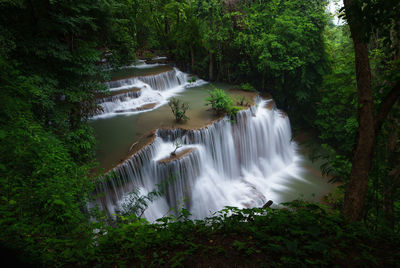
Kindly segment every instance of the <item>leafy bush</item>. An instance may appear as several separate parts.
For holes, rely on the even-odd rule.
[[[235,117],[237,113],[240,109],[240,107],[234,106],[233,105],[233,101],[231,97],[227,95],[225,91],[217,88],[213,90],[209,91],[209,97],[205,98],[207,102],[206,105],[210,105],[217,115],[220,115],[226,113],[230,115],[231,117]]]
[[[241,89],[245,91],[254,92],[256,92],[256,89],[249,83],[242,83],[240,86]]]
[[[185,114],[189,107],[187,103],[181,102],[182,101],[176,98],[171,98],[168,104],[170,105],[171,110],[175,117],[176,122],[180,122],[184,120],[188,120],[190,118],[185,115]]]

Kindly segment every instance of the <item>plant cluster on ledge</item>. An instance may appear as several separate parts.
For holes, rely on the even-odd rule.
[[[224,114],[224,113],[228,114],[232,118],[234,118],[239,110],[240,110],[240,107],[235,106],[234,107],[232,98],[229,96],[227,94],[224,90],[216,88],[213,88],[215,89],[209,91],[209,96],[206,98],[206,102],[207,100],[206,106],[211,106],[212,110],[218,115]]]

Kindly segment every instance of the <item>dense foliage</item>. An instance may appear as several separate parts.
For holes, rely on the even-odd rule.
[[[88,1],[2,1],[0,5],[0,86],[2,94],[0,101],[0,196],[0,244],[26,253],[25,261],[52,266],[56,263],[73,262],[84,253],[91,235],[91,230],[88,225],[88,215],[84,213],[92,185],[89,171],[93,166],[95,140],[91,130],[87,124],[87,120],[97,109],[94,99],[96,93],[103,92],[105,88],[100,81],[100,61],[104,56],[110,64],[134,57],[134,40],[131,36],[134,25],[127,19],[130,15],[121,13],[128,11],[124,7],[129,1]]]
[[[398,92],[390,94],[400,82],[400,25],[398,20],[400,5],[388,0],[353,0],[346,11],[348,21],[357,21],[360,39],[369,53],[371,82],[374,106],[374,118],[378,122],[371,168],[362,221],[350,224],[339,214],[343,204],[343,189],[348,183],[354,162],[353,154],[359,136],[359,111],[364,105],[358,101],[354,39],[347,24],[333,25],[325,10],[328,1],[298,0],[225,1],[221,0],[71,0],[65,1],[22,0],[0,2],[0,154],[0,246],[16,251],[21,261],[46,267],[108,264],[145,265],[208,265],[261,264],[290,266],[313,265],[317,266],[352,265],[395,266],[398,262],[400,207],[400,140]],[[270,91],[281,108],[286,109],[295,126],[314,132],[322,146],[316,156],[326,159],[323,170],[344,185],[328,198],[333,210],[310,204],[295,203],[288,209],[226,209],[216,216],[202,221],[188,220],[188,210],[183,209],[177,219],[163,218],[155,226],[140,218],[150,198],[139,197],[131,202],[142,206],[126,208],[127,213],[113,221],[101,214],[87,211],[87,202],[93,189],[95,140],[87,119],[97,112],[96,95],[107,91],[102,82],[110,77],[102,70],[130,62],[138,55],[149,59],[158,51],[166,54],[179,65],[208,79],[240,84],[242,90]],[[216,112],[234,115],[238,109],[223,91],[210,91],[209,103]],[[387,95],[396,101],[381,119],[379,107],[386,103]],[[246,100],[242,99],[235,102],[242,107]],[[185,118],[184,111],[177,118]]]
[[[332,211],[318,205],[295,202],[288,205],[287,209],[265,209],[257,208],[240,210],[236,208],[227,208],[212,217],[202,220],[189,220],[188,210],[182,210],[178,217],[170,217],[159,219],[157,224],[149,224],[142,220],[138,220],[133,217],[124,217],[121,221],[119,228],[109,227],[101,230],[102,235],[98,239],[99,244],[96,262],[104,263],[110,266],[116,265],[123,266],[127,265],[153,267],[165,266],[180,267],[231,267],[235,266],[262,267],[288,267],[324,266],[329,267],[334,265],[345,266],[395,266],[400,256],[397,249],[400,240],[398,235],[387,237],[385,233],[372,233],[360,223],[349,224],[340,217],[337,211]]]
[[[185,68],[190,61],[190,69],[194,72],[205,77],[209,80],[221,80],[233,83],[246,82],[259,89],[270,91],[280,106],[288,110],[294,110],[299,108],[311,114],[314,110],[308,103],[317,101],[318,92],[314,89],[320,85],[327,63],[323,34],[324,29],[327,19],[325,12],[327,1],[283,1],[279,0],[263,1],[226,1],[220,0],[198,1],[178,1],[174,0],[164,1],[154,0],[143,4],[143,12],[140,19],[146,21],[142,25],[148,33],[145,40],[138,40],[139,44],[144,45],[149,49],[161,49]]]

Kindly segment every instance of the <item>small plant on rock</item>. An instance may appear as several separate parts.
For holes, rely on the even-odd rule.
[[[169,104],[170,107],[173,114],[174,114],[175,118],[176,121],[179,122],[190,119],[185,114],[189,107],[187,103],[185,103],[180,100],[176,98],[171,98],[168,104]]]
[[[175,148],[173,152],[172,151],[170,155],[172,156],[176,156],[176,153],[177,149],[181,148],[183,145],[183,141],[181,139],[177,139],[174,143]]]

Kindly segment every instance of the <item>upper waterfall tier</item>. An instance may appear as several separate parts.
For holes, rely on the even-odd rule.
[[[154,90],[162,91],[166,90],[183,85],[183,84],[187,83],[187,79],[188,75],[182,72],[175,68],[173,70],[154,75],[142,76],[135,77],[124,79],[114,81],[106,82],[106,85],[113,91],[121,90],[129,88],[134,87],[138,84],[144,83],[150,86]]]
[[[130,198],[130,193],[136,188],[143,194],[149,193],[166,179],[170,184],[165,195],[150,205],[143,215],[151,221],[163,216],[172,208],[179,208],[183,203],[196,219],[205,217],[225,206],[250,207],[261,206],[269,199],[277,200],[275,192],[282,188],[281,181],[288,177],[299,177],[301,170],[299,163],[300,158],[296,151],[296,144],[291,141],[291,132],[289,118],[276,109],[266,109],[266,100],[260,100],[255,107],[238,112],[235,124],[227,118],[215,122],[208,127],[196,130],[159,130],[153,143],[146,147],[114,169],[114,177],[98,185],[97,192],[105,192],[104,196],[96,201],[111,214],[118,210],[122,210],[124,205]],[[174,150],[177,142],[183,144],[182,148],[178,149],[186,152],[180,157],[171,161],[159,161],[169,157]]]
[[[154,75],[140,76],[107,82],[106,83],[112,93],[112,96],[99,99],[98,102],[102,109],[93,119],[108,117],[121,114],[127,114],[138,113],[155,109],[162,105],[166,104],[169,98],[174,96],[188,87],[207,83],[199,78],[196,82],[188,82],[188,74],[182,72],[175,68],[171,70]],[[136,89],[138,87],[141,91],[129,91],[132,89]],[[119,90],[122,94],[118,94]]]

